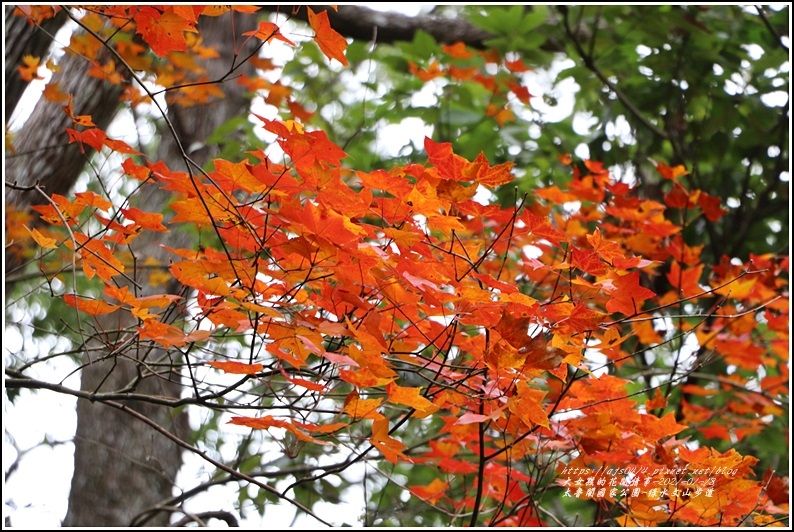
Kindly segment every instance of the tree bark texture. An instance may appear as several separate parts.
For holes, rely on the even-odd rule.
[[[78,425],[76,438],[75,471],[65,526],[129,526],[134,523],[156,526],[167,525],[170,514],[157,506],[173,494],[175,479],[181,465],[181,450],[171,441],[148,426],[115,409],[81,400],[78,404]],[[120,357],[106,358],[86,366],[82,374],[82,389],[106,391],[134,388],[138,392],[176,398],[182,390],[179,368],[182,360],[178,351],[157,348],[126,353],[123,361]],[[226,96],[207,105],[192,107],[170,106],[168,116],[176,131],[179,143],[167,128],[163,127],[157,157],[173,171],[187,171],[182,149],[203,141],[218,127],[230,118],[248,113],[249,102],[241,85],[231,81],[221,84]],[[239,35],[250,28],[242,28],[240,19],[233,27],[231,16],[202,19],[198,25],[205,45],[217,49],[220,57],[204,63],[209,79],[220,79],[228,72],[234,55],[232,29]],[[187,236],[175,228],[168,233],[145,233],[133,242],[134,254],[138,259],[154,257],[164,268],[168,268],[168,257],[159,244],[180,248],[194,245]],[[186,414],[150,404],[129,404],[136,410],[182,439],[189,439]],[[164,212],[172,193],[148,184],[134,198],[138,207],[148,212]],[[165,291],[163,287],[146,285],[145,275],[138,275],[136,280],[145,285],[140,295]],[[202,165],[214,154],[206,150],[190,155],[195,162]],[[176,282],[165,288],[169,292],[188,296]],[[246,63],[239,71],[252,75],[254,70]],[[106,327],[113,328],[111,317]],[[252,50],[243,51],[243,58]]]
[[[121,410],[80,399],[77,408],[78,421],[75,439],[75,466],[64,527],[96,526],[107,527],[128,526],[134,522],[152,526],[168,525],[170,514],[156,507],[173,495],[176,476],[182,463],[180,448],[166,437]],[[46,199],[31,187],[36,184],[48,194],[69,194],[89,159],[76,144],[69,144],[65,128],[73,125],[60,104],[41,99],[13,141],[15,150],[5,160],[5,181],[18,186],[6,187],[6,204],[21,208],[46,203]],[[181,392],[178,352],[132,345],[122,352],[112,353],[106,346],[115,340],[110,333],[96,335],[85,343],[86,357],[80,386],[87,391],[130,391],[174,398]],[[110,84],[85,74],[91,65],[84,57],[66,54],[60,61],[60,71],[52,76],[63,92],[74,96],[74,114],[90,115],[97,128],[105,130],[116,115],[123,86]],[[185,108],[173,106],[167,111],[183,147],[205,140],[218,126],[232,117],[249,112],[244,88],[232,80],[221,84],[227,96],[208,105]],[[20,58],[27,54],[45,56],[55,30],[56,20],[48,31],[32,31],[24,18],[14,17],[6,20],[7,39],[5,52],[7,89],[11,91],[6,110],[9,116],[27,86],[13,77]],[[209,79],[223,78],[232,64],[234,42],[241,42],[240,33],[254,28],[242,27],[240,19],[234,27],[230,16],[203,19],[198,23],[205,45],[216,47],[221,57],[204,62]],[[176,230],[165,234],[142,235],[130,248],[137,260],[154,257],[167,267],[168,260],[159,244],[181,247],[190,245],[189,239]],[[151,404],[131,401],[125,405],[156,422],[159,426],[183,439],[189,438],[186,414]],[[157,155],[174,171],[186,171],[181,148],[165,127]],[[170,193],[146,184],[133,200],[143,211],[164,212]],[[181,287],[173,281],[168,287],[148,287],[145,276],[130,268],[131,274],[143,287],[137,295],[158,292],[180,293]],[[130,318],[118,312],[101,322],[109,332]],[[25,267],[12,258],[7,248],[7,273]],[[208,149],[190,156],[201,165],[213,154]],[[246,64],[237,71],[252,75],[254,70]]]
[[[7,121],[30,83],[22,79],[17,68],[22,62],[24,56],[44,57],[52,44],[52,39],[67,20],[65,12],[59,12],[55,17],[45,20],[34,31],[26,17],[12,14],[16,9],[14,5],[4,5],[4,12],[5,40],[6,44],[4,52],[5,61],[4,78],[4,110]]]
[[[472,47],[482,49],[486,48],[484,41],[494,36],[490,33],[483,30],[463,18],[448,18],[430,14],[413,16],[395,12],[384,12],[371,9],[364,6],[346,5],[311,5],[312,10],[316,12],[327,11],[331,28],[348,38],[365,41],[375,41],[379,43],[393,43],[399,41],[411,41],[416,33],[421,30],[430,34],[437,42],[448,44],[461,41]],[[280,13],[291,18],[308,22],[308,12],[305,5],[282,5],[273,4],[260,6],[263,10]]]
[[[63,110],[63,104],[40,98],[21,130],[12,136],[13,151],[5,155],[5,182],[14,186],[6,186],[6,204],[18,209],[24,209],[32,205],[47,204],[46,198],[31,187],[38,185],[47,195],[58,194],[65,195],[74,185],[88,161],[87,155],[83,153],[77,143],[70,144],[65,128],[74,126],[72,120]],[[73,96],[74,113],[78,115],[90,115],[96,127],[103,130],[107,128],[117,112],[119,98],[124,88],[87,75],[92,63],[79,56],[65,54],[59,62],[60,70],[52,75],[51,83],[60,83],[60,91]],[[13,245],[6,248],[5,275],[11,275],[27,266],[19,261],[19,250]],[[35,39],[20,39],[12,41],[7,40],[6,57],[21,57],[25,52],[13,50],[18,46],[26,46]],[[35,34],[48,36],[39,30]]]

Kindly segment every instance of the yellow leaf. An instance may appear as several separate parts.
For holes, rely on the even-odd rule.
[[[56,249],[57,247],[55,238],[50,238],[45,236],[36,229],[29,229],[26,225],[25,228],[37,244],[43,248],[52,249]]]

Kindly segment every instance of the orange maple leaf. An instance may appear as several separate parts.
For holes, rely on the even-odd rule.
[[[261,372],[264,366],[258,363],[252,364],[234,361],[212,361],[207,364],[226,373],[252,375]]]
[[[162,224],[163,218],[163,214],[157,213],[146,213],[135,207],[128,209],[121,209],[121,211],[127,219],[132,221],[140,228],[158,232],[166,232],[169,230]]]
[[[330,59],[335,59],[345,66],[348,66],[348,62],[345,56],[345,51],[348,45],[346,39],[340,34],[331,28],[328,16],[327,11],[323,11],[316,15],[310,7],[307,7],[309,23],[316,33],[314,39],[324,54]]]
[[[57,249],[56,240],[55,238],[47,237],[41,233],[35,228],[31,230],[25,224],[24,227],[38,245],[43,248],[53,249]]]
[[[587,235],[587,240],[593,247],[593,248],[603,260],[612,265],[616,259],[625,259],[625,254],[618,244],[615,242],[603,239],[600,229],[596,229],[592,235]]]
[[[474,179],[480,184],[490,188],[494,188],[515,179],[511,172],[514,163],[509,161],[491,167],[483,152],[480,152],[476,159],[470,164],[476,168],[476,172]]]
[[[417,76],[421,81],[428,82],[443,75],[443,71],[438,61],[434,59],[429,65],[427,69],[423,69],[411,61],[408,62],[409,72]]]
[[[459,59],[467,59],[472,57],[475,55],[473,51],[468,50],[466,45],[463,41],[458,41],[453,44],[446,44],[441,47],[444,52],[452,57]]]
[[[416,496],[429,503],[435,505],[445,494],[449,487],[449,483],[445,482],[438,478],[436,478],[428,486],[409,486],[410,491]]]
[[[542,401],[546,394],[544,391],[531,388],[523,379],[516,382],[516,395],[509,399],[508,408],[513,414],[518,416],[527,427],[532,427],[538,425],[549,428],[549,420],[547,415],[542,406]]]
[[[608,292],[611,298],[606,305],[606,309],[610,312],[619,312],[628,316],[633,315],[641,311],[642,307],[642,302],[655,296],[653,291],[644,287],[639,284],[639,272],[635,271],[623,276],[616,276],[601,283]]]
[[[111,278],[116,275],[121,274],[125,271],[124,265],[114,256],[112,252],[102,241],[91,239],[83,233],[74,233],[75,240],[79,246],[78,250],[81,256],[83,269],[89,279],[96,275],[106,282],[110,282]],[[74,249],[74,244],[71,239],[67,239],[65,243],[69,248]]]
[[[154,340],[167,348],[174,346],[181,346],[206,339],[211,335],[211,331],[203,330],[197,330],[187,334],[182,331],[179,327],[161,322],[154,319],[145,319],[142,326],[138,327],[138,332],[141,339],[150,339]]]
[[[69,100],[69,96],[61,91],[59,82],[52,82],[46,84],[44,89],[41,95],[48,101],[59,103],[62,102],[66,102]]]
[[[661,174],[664,179],[670,180],[674,181],[680,177],[689,173],[683,165],[678,165],[674,167],[670,167],[660,161],[656,166],[657,171]]]
[[[506,309],[502,313],[501,317],[494,329],[501,337],[501,341],[496,342],[486,355],[486,360],[496,368],[516,368],[525,367],[535,369],[552,369],[558,367],[567,354],[558,348],[550,347],[544,333],[538,333],[534,337],[529,335],[529,328],[534,318],[529,315],[517,315]]]
[[[78,142],[82,153],[85,153],[83,144],[87,144],[100,152],[106,138],[106,134],[101,130],[94,128],[79,132],[71,128],[65,128],[65,130],[69,136],[70,143]]]
[[[43,79],[38,73],[40,58],[29,55],[25,55],[22,59],[23,64],[17,67],[22,79],[29,82],[34,80]]]
[[[254,30],[243,33],[244,36],[255,36],[263,41],[268,42],[275,38],[292,46],[296,46],[294,42],[291,41],[281,34],[278,26],[272,22],[264,21],[260,21],[257,30]]]
[[[330,443],[319,440],[312,437],[302,430],[298,429],[291,421],[281,419],[277,419],[272,416],[266,416],[258,418],[238,416],[231,419],[230,424],[241,425],[253,428],[268,430],[273,427],[285,429],[291,433],[300,440],[323,445],[327,445]]]
[[[682,297],[689,298],[703,293],[704,289],[700,287],[699,282],[704,268],[703,264],[693,267],[682,269],[678,261],[673,260],[668,273],[667,278],[671,285],[678,290],[676,297]]]
[[[714,222],[718,220],[728,211],[720,207],[721,203],[720,198],[709,195],[701,191],[697,202],[699,206],[708,220]]]
[[[63,297],[64,302],[68,305],[73,307],[89,315],[96,316],[106,314],[114,311],[120,308],[120,306],[109,304],[102,300],[95,299],[79,298],[73,294],[65,294]]]
[[[74,203],[77,205],[84,205],[94,207],[106,211],[113,208],[113,203],[107,200],[103,197],[91,191],[87,191],[83,192],[79,192],[75,193],[76,199]]]
[[[139,8],[133,17],[136,24],[136,31],[151,48],[155,54],[161,57],[172,51],[180,51],[185,52],[189,49],[183,32],[197,32],[193,22],[187,20],[175,11],[172,5],[161,12],[155,7],[144,6]]]
[[[387,418],[373,420],[371,443],[379,449],[387,460],[396,465],[400,461],[412,463],[412,460],[402,452],[406,447],[403,443],[389,436],[389,423]]]
[[[420,395],[421,388],[411,387],[402,387],[392,382],[387,385],[386,389],[389,400],[393,403],[409,406],[415,410],[411,417],[424,418],[440,409],[426,398]]]

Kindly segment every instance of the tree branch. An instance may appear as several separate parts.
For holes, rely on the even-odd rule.
[[[378,43],[392,43],[400,41],[411,41],[416,33],[421,30],[431,35],[439,43],[452,43],[460,41],[473,48],[486,49],[485,41],[495,36],[462,18],[450,18],[431,15],[421,15],[411,16],[400,13],[376,11],[363,6],[347,5],[339,5],[336,9],[330,5],[311,5],[313,12],[327,11],[330,23],[334,30],[346,37],[369,42],[375,36]],[[308,10],[302,5],[261,5],[260,9],[267,12],[279,12],[308,23]]]
[[[782,48],[787,52],[789,52],[789,47],[785,45],[781,37],[772,25],[765,13],[763,6],[759,6],[755,6],[755,7],[760,17],[764,24],[777,41],[778,45]]]
[[[562,9],[565,32],[572,42],[577,53],[582,60],[584,64],[617,98],[630,113],[655,135],[665,140],[669,140],[669,135],[645,117],[637,107],[616,85],[612,84],[596,65],[592,57],[585,52],[576,34],[570,26],[568,15],[568,9]]]

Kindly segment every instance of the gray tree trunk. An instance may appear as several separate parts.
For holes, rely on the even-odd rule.
[[[12,14],[16,9],[14,5],[4,5],[4,20],[6,46],[4,52],[5,61],[4,78],[4,110],[8,121],[28,85],[20,76],[17,68],[22,62],[23,56],[28,55],[41,58],[46,55],[52,42],[52,38],[67,20],[65,12],[61,11],[56,16],[41,23],[41,28],[33,31],[26,17]]]
[[[75,466],[64,527],[94,526],[103,527],[129,526],[134,522],[155,526],[168,525],[170,514],[157,506],[173,495],[174,481],[182,463],[180,447],[148,425],[115,408],[80,399],[77,408],[78,423],[75,438]],[[38,184],[48,193],[68,194],[88,161],[76,145],[69,145],[64,128],[73,126],[59,105],[42,99],[37,104],[30,118],[14,139],[15,153],[5,161],[6,181],[20,187],[6,187],[6,201],[20,207],[47,202],[36,192],[19,188]],[[107,335],[97,335],[97,339],[86,344],[87,360],[81,375],[82,389],[89,391],[128,391],[175,398],[180,395],[179,355],[176,351],[132,349],[113,356],[94,350],[100,347],[99,336],[107,343]],[[54,81],[61,81],[61,91],[74,95],[75,112],[92,116],[97,127],[104,130],[115,116],[122,87],[108,84],[86,75],[88,63],[79,57],[65,55]],[[221,85],[227,97],[207,105],[185,108],[172,106],[168,112],[183,147],[203,141],[220,125],[231,117],[247,114],[249,104],[242,86],[232,81]],[[229,15],[215,18],[204,18],[198,23],[204,45],[218,49],[220,58],[204,62],[209,79],[218,79],[228,72],[233,58],[233,43],[242,41],[239,34],[253,28],[255,21],[249,16],[250,27],[243,27],[239,19],[234,26]],[[183,440],[189,437],[185,413],[148,403],[130,401],[125,404]],[[159,244],[182,247],[190,244],[178,230],[139,238],[132,246],[135,257],[141,262],[148,257],[154,257],[167,267],[168,261]],[[140,209],[150,212],[163,212],[170,193],[153,186],[145,186],[133,200]],[[174,137],[167,132],[160,139],[158,155],[173,171],[186,171],[181,151]],[[137,294],[178,292],[182,289],[175,281],[165,288],[146,285],[146,274],[137,274],[131,267],[130,272],[144,288]],[[110,331],[130,316],[111,314],[103,324]],[[201,165],[213,155],[211,148],[190,155]],[[6,43],[11,47],[27,45],[24,38]],[[252,74],[253,70],[246,64],[238,71]],[[24,267],[11,259],[11,270]],[[6,49],[7,56],[20,53]]]
[[[180,449],[171,441],[142,423],[114,409],[80,400],[78,404],[77,446],[75,456],[75,474],[65,526],[128,526],[151,512],[152,518],[144,524],[155,526],[167,525],[170,515],[167,511],[157,511],[158,505],[173,494],[173,484],[182,462]],[[136,352],[126,360],[107,360],[87,366],[82,373],[83,389],[122,390],[137,378],[136,392],[177,398],[182,388],[179,372],[179,352],[159,349],[148,352]],[[186,171],[182,149],[205,141],[214,130],[230,118],[248,113],[249,102],[239,84],[230,82],[222,85],[226,97],[207,105],[187,108],[171,105],[168,116],[176,131],[180,143],[164,127],[157,156],[173,171]],[[205,45],[218,49],[220,57],[205,64],[209,79],[221,79],[232,65],[233,45],[231,17],[201,19],[199,28]],[[167,269],[168,259],[159,244],[175,247],[189,247],[193,244],[177,228],[168,233],[148,233],[136,239],[134,254],[140,259],[154,257]],[[182,439],[189,439],[185,415],[151,404],[131,404],[132,407]],[[171,193],[149,185],[134,200],[141,209],[150,212],[163,212]],[[143,359],[161,369],[157,374],[138,379],[141,369],[139,361]],[[190,154],[198,164],[203,164],[214,155],[212,147]],[[146,285],[142,294],[163,292],[164,288]],[[182,289],[176,282],[164,290],[178,294]],[[250,75],[254,71],[247,65],[240,70]],[[237,20],[236,30],[238,37],[243,30]],[[97,492],[102,493],[103,502],[96,501]],[[145,275],[137,279],[145,285]]]

